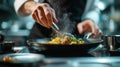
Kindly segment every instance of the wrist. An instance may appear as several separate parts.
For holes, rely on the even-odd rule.
[[[94,23],[97,23],[92,19],[90,18],[86,18],[81,21],[83,21],[88,20]]]
[[[22,14],[23,13],[25,15],[30,15],[35,9],[36,8],[37,8],[38,3],[33,1],[26,1],[20,9]]]

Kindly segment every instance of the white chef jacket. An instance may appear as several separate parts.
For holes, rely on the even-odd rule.
[[[82,19],[90,19],[94,21],[95,22],[99,22],[99,19],[100,9],[98,5],[98,3],[101,1],[97,0],[87,0],[87,4],[83,14],[82,17]],[[27,1],[29,0],[15,0],[14,5],[16,13],[19,15],[21,14],[19,11],[20,7]],[[36,1],[36,0],[34,1],[39,2],[43,2],[43,0]]]

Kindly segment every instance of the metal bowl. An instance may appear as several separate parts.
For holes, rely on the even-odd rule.
[[[120,44],[119,46],[120,42],[120,35],[104,35],[103,38],[104,42],[103,43],[108,50],[110,51],[114,51],[118,49],[119,47],[120,49]]]

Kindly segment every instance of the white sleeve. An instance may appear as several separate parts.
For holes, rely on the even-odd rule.
[[[18,15],[20,15],[19,10],[22,5],[27,1],[29,0],[15,0],[14,5],[15,10]]]
[[[112,2],[113,4],[113,0],[108,1],[104,0],[87,0],[87,4],[83,15],[82,18],[82,20],[86,19],[90,19],[94,21],[96,23],[100,22],[99,21],[99,19],[101,11],[102,11],[107,8],[107,6],[111,4]]]
[[[32,0],[15,0],[14,3],[14,8],[17,14],[17,15],[22,16],[23,16],[21,12],[19,10],[23,4],[27,1],[31,1]],[[34,0],[32,1],[38,2],[43,2],[45,0]]]
[[[86,19],[90,19],[94,21],[96,23],[100,22],[99,21],[100,10],[97,5],[99,2],[99,0],[87,0],[87,4],[83,15],[82,18],[82,20]]]

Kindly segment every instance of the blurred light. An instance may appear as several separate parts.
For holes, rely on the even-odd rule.
[[[17,32],[19,29],[19,27],[18,22],[14,22],[14,23],[11,28],[12,33],[13,32]]]
[[[105,8],[105,4],[103,2],[99,2],[98,5],[98,6],[100,10],[104,10]]]
[[[6,29],[8,27],[8,23],[6,22],[2,22],[1,27],[3,28],[1,29]]]
[[[108,63],[110,61],[107,59],[99,59],[95,61],[97,62],[104,63]]]
[[[115,25],[113,20],[111,18],[109,26],[110,32],[114,32],[115,28]]]
[[[34,0],[35,2],[39,2],[39,0]]]
[[[73,67],[79,67],[81,65],[79,63],[75,62],[73,63],[71,63]]]
[[[34,23],[32,22],[28,22],[26,25],[27,30],[28,29],[32,29]]]

